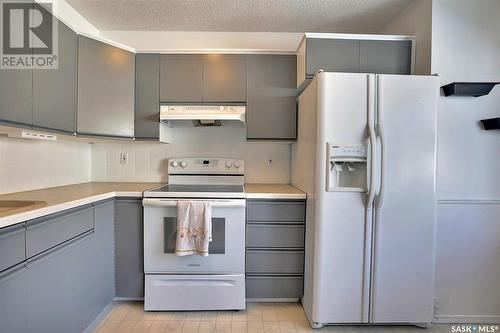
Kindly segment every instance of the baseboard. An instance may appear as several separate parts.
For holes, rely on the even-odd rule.
[[[270,302],[289,303],[295,303],[299,301],[299,299],[297,298],[246,298],[246,302],[252,303],[257,302]]]
[[[494,324],[500,324],[500,316],[489,316],[467,315],[436,315],[434,323],[441,324],[446,324],[469,323],[473,323]]]
[[[104,308],[97,316],[86,328],[83,332],[84,333],[91,333],[95,331],[98,326],[106,316],[111,310],[113,305],[113,301],[104,307]]]
[[[144,301],[144,297],[116,297],[112,300],[115,301],[119,301],[117,302],[126,301]]]

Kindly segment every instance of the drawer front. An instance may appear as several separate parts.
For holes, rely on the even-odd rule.
[[[187,310],[191,311],[204,310],[232,310],[245,308],[245,277],[243,274],[229,275],[168,275],[146,274],[145,279],[145,298],[144,307],[146,311],[170,311]]]
[[[252,274],[303,274],[304,251],[274,251],[252,250],[247,250],[246,255],[246,272]]]
[[[301,298],[303,295],[303,277],[290,277],[268,276],[246,276],[246,298]]]
[[[25,225],[22,224],[13,226],[0,229],[0,272],[23,261],[26,259],[25,245],[26,235],[24,226]]]
[[[305,202],[301,201],[252,201],[247,202],[247,221],[280,222],[298,222],[303,223],[305,220]]]
[[[26,238],[26,253],[28,258],[36,255],[53,247],[71,239],[94,228],[94,223],[93,208],[90,206],[85,206],[85,208],[79,208],[55,214],[28,222]]]
[[[246,244],[247,248],[304,248],[304,225],[287,225],[265,224],[247,224],[246,233]]]

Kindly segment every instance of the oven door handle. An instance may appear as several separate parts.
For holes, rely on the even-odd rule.
[[[215,208],[236,207],[246,207],[246,200],[242,199],[235,199],[225,200],[221,199],[219,200],[206,200],[211,202],[211,207]],[[152,199],[154,198],[143,198],[143,206],[169,207],[176,207],[178,200]],[[203,201],[205,200],[199,199],[195,199],[191,201]]]

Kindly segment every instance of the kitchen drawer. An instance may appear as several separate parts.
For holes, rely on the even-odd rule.
[[[94,228],[94,218],[93,209],[90,205],[74,209],[65,211],[30,221],[27,223],[26,244],[26,254],[28,258],[36,255],[53,247],[71,239]]]
[[[303,276],[250,276],[246,275],[246,298],[301,298],[303,295]]]
[[[248,223],[246,229],[246,248],[304,248],[304,225],[289,225],[252,223]]]
[[[16,225],[0,229],[0,272],[19,263],[26,259],[25,245],[26,235],[25,231],[24,224]]]
[[[246,272],[252,274],[303,274],[304,251],[284,251],[262,250],[246,250]]]
[[[247,203],[247,221],[253,221],[257,222],[261,221],[268,222],[299,222],[303,223],[305,220],[305,201],[294,201],[276,200],[272,201],[268,200],[249,200]]]
[[[192,275],[146,274],[145,279],[145,296],[144,309],[147,311],[197,311],[209,309],[214,310],[230,310],[245,309],[245,278],[244,274],[220,275]]]

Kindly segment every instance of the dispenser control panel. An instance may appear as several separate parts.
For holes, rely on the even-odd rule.
[[[364,144],[341,145],[337,144],[330,143],[328,144],[329,158],[330,160],[349,161],[365,161],[367,157],[366,145]]]

